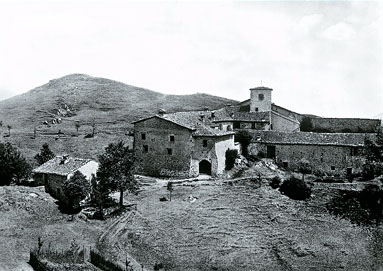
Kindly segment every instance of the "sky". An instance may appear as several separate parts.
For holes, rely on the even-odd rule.
[[[53,79],[74,73],[81,73],[110,79],[168,94],[188,94],[201,92],[242,101],[250,97],[250,88],[262,85],[273,88],[273,102],[279,105],[300,113],[309,113],[325,117],[347,117],[370,118],[383,112],[383,3],[371,1],[268,1],[192,1],[97,1],[83,0],[69,1],[39,0],[32,1],[0,0],[0,100],[26,92]]]

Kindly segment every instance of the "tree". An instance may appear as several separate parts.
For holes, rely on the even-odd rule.
[[[50,160],[54,158],[55,156],[55,155],[50,149],[48,144],[46,143],[45,142],[42,146],[41,150],[40,148],[40,153],[36,154],[34,157],[34,158],[40,166],[41,165]]]
[[[72,207],[77,204],[82,200],[86,198],[86,197],[90,192],[90,186],[89,182],[86,178],[80,171],[76,171],[71,178],[66,180],[63,185],[63,191],[71,206]]]
[[[365,138],[364,147],[364,156],[366,160],[365,164],[363,166],[363,175],[365,179],[372,179],[375,177],[383,174],[383,135],[382,130],[378,130],[376,134],[376,139],[374,140],[368,137]]]
[[[134,159],[135,161],[134,153],[130,150],[128,146],[125,146],[123,141],[119,141],[118,143],[112,143],[106,148],[104,153],[99,156],[99,168],[97,172],[97,176],[102,184],[106,187],[105,188],[111,192],[116,191],[120,191],[120,201],[119,201],[121,208],[123,205],[123,194],[125,190],[132,192],[137,189],[137,183],[134,177],[133,170],[134,172]]]
[[[169,192],[169,201],[171,201],[171,195],[173,190],[173,186],[172,182],[168,182],[167,185],[167,189]]]
[[[21,183],[29,178],[31,172],[31,168],[25,159],[18,150],[9,143],[0,143],[0,185],[8,185],[13,182],[17,183]]]
[[[228,170],[232,169],[234,167],[235,161],[237,157],[238,153],[237,149],[227,149],[225,153],[225,169]]]
[[[76,121],[75,124],[75,126],[77,134],[78,135],[79,130],[80,126],[81,126],[79,121]]]
[[[313,131],[313,126],[312,121],[310,117],[304,116],[300,124],[300,130],[304,132],[308,132]]]
[[[242,152],[243,156],[248,157],[248,147],[252,139],[252,137],[250,133],[246,130],[239,130],[235,135],[235,141],[240,143],[242,148]]]
[[[298,162],[298,170],[302,175],[302,180],[304,181],[305,174],[308,174],[312,172],[312,167],[311,162],[303,158],[299,161]]]

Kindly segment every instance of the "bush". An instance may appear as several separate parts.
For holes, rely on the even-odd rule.
[[[279,176],[276,176],[272,178],[269,184],[273,189],[277,189],[280,186],[281,180]]]
[[[246,157],[248,156],[248,147],[252,139],[252,137],[250,133],[246,130],[239,130],[235,135],[235,142],[239,142],[241,144],[242,150],[242,155]]]
[[[235,160],[238,154],[238,151],[235,149],[228,149],[225,154],[226,159],[225,162],[225,169],[228,170],[232,169],[234,166]]]
[[[280,187],[280,192],[285,195],[295,200],[304,200],[310,197],[311,193],[311,189],[303,180],[294,178],[295,177],[291,177],[291,178],[283,182],[281,186]]]

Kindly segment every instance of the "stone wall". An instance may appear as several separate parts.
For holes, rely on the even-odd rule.
[[[188,177],[195,174],[191,174],[191,161],[192,149],[194,142],[191,131],[185,128],[165,120],[158,118],[152,118],[134,124],[134,149],[136,157],[136,161],[137,173],[151,176],[184,177]],[[148,152],[144,152],[144,145],[148,145]],[[170,135],[174,136],[174,141],[170,141]],[[172,149],[172,154],[168,154],[168,149]],[[142,133],[145,133],[145,139],[142,139]]]
[[[216,174],[218,175],[223,173],[225,169],[226,153],[227,149],[235,149],[234,140],[234,135],[227,135],[229,136],[218,137],[215,145],[215,149],[217,157],[217,170]]]
[[[195,175],[199,175],[199,163],[203,160],[210,161],[212,168],[212,175],[216,176],[224,172],[225,166],[225,153],[227,149],[234,149],[234,135],[226,135],[228,136],[214,137],[195,137],[191,168],[191,172]],[[207,145],[205,148],[202,141],[207,140]]]
[[[343,146],[307,145],[279,144],[255,143],[251,143],[249,146],[249,153],[253,155],[257,155],[261,152],[266,155],[267,151],[267,146],[275,146],[275,160],[279,165],[291,170],[295,170],[300,159],[304,158],[309,161],[310,161],[313,166],[316,173],[329,175],[330,176],[334,175],[345,176],[347,172],[347,168],[352,168],[352,173],[360,173],[364,160],[360,155],[361,151],[361,147]]]
[[[376,131],[381,124],[381,120],[377,119],[367,119],[345,118],[310,118],[313,125],[313,130],[320,130],[332,132],[360,132],[371,133]]]
[[[300,125],[301,124],[297,121],[288,117],[287,117],[275,112],[272,112],[271,116],[272,130],[276,131],[291,132],[295,131],[299,131]]]
[[[271,111],[272,89],[251,89],[250,98],[250,112],[264,112]],[[259,94],[263,94],[263,100],[259,100]],[[258,110],[255,109],[258,108]]]

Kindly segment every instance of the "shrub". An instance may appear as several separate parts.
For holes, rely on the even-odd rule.
[[[304,200],[310,197],[311,193],[311,189],[303,180],[294,178],[295,177],[291,177],[291,178],[283,182],[281,186],[280,187],[280,191],[283,195],[284,194],[292,199],[297,200]]]
[[[272,178],[269,184],[273,189],[277,189],[280,186],[281,180],[279,176],[276,176]]]
[[[238,151],[235,149],[228,149],[227,151],[226,149],[225,158],[226,158],[225,163],[225,169],[228,170],[232,169],[234,166],[235,160],[238,154]]]
[[[251,141],[252,137],[250,133],[246,130],[239,130],[235,135],[235,142],[239,142],[240,143],[242,148],[242,152],[243,156],[247,157],[248,155],[248,147]]]

